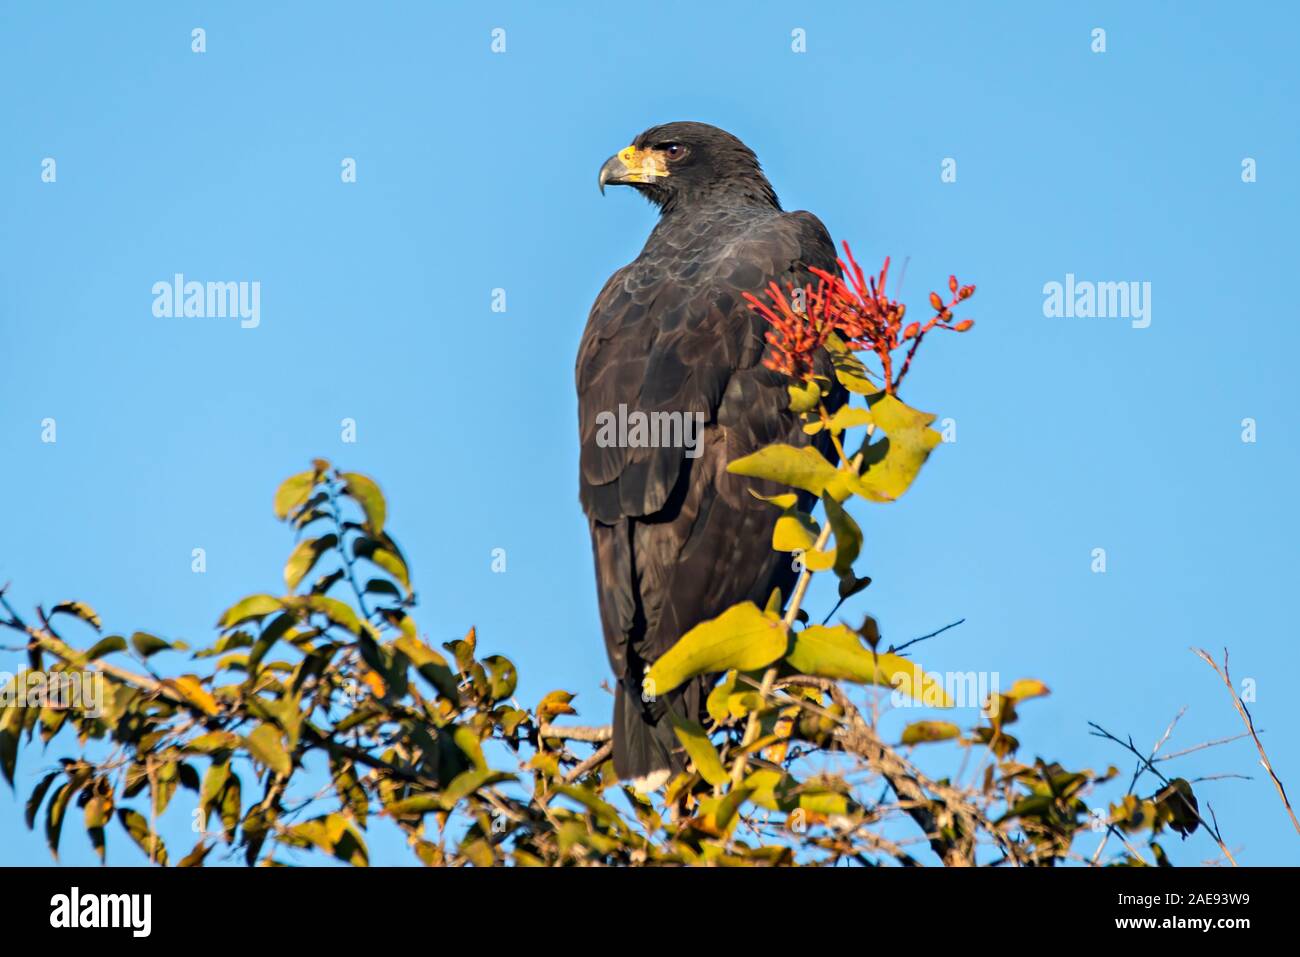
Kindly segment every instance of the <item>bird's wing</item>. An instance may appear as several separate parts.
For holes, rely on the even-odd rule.
[[[825,227],[810,213],[771,215],[693,256],[683,252],[696,237],[684,235],[679,248],[660,244],[654,259],[643,258],[613,275],[595,303],[580,348],[577,369],[581,448],[580,496],[591,523],[604,632],[615,674],[640,678],[628,660],[653,661],[689,628],[746,598],[762,601],[771,587],[788,587],[789,559],[769,550],[776,509],[748,494],[748,490],[779,491],[724,471],[727,463],[774,441],[808,442],[790,411],[784,378],[759,364],[766,350],[764,321],[747,307],[743,292],[761,293],[769,282],[805,284],[810,265],[835,271],[835,250]],[[679,447],[646,448],[602,447],[597,441],[599,413],[616,411],[621,404],[630,410],[699,413],[706,423],[698,458]]]

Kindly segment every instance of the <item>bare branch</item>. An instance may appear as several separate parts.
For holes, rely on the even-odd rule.
[[[1222,670],[1207,652],[1201,649],[1192,649],[1194,653],[1212,667],[1219,675],[1230,692],[1233,702],[1257,748],[1260,756],[1260,762],[1271,778],[1287,811],[1294,828],[1300,834],[1300,824],[1287,796],[1284,785],[1274,771],[1254,725],[1253,719],[1230,679],[1228,663],[1228,651],[1225,647]]]

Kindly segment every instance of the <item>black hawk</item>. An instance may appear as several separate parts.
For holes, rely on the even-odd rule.
[[[753,151],[733,135],[704,123],[676,122],[648,129],[601,167],[598,185],[629,185],[659,207],[660,217],[639,256],[611,276],[593,304],[575,365],[581,440],[580,501],[589,520],[605,645],[616,680],[612,746],[616,773],[652,788],[685,764],[667,712],[698,720],[714,676],[702,676],[664,696],[642,694],[643,672],[692,627],[747,599],[764,606],[775,587],[787,598],[797,574],[790,556],[771,551],[772,531],[780,510],[750,494],[789,491],[726,472],[726,464],[774,442],[809,443],[789,405],[787,379],[764,366],[766,322],[746,306],[744,292],[762,293],[769,283],[800,288],[813,280],[809,267],[838,272],[833,242],[819,218],[808,212],[784,212]],[[830,398],[833,406],[843,402],[843,392]]]

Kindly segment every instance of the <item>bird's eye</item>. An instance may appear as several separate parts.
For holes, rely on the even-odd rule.
[[[686,147],[677,143],[664,143],[658,148],[671,160],[679,159],[686,154]]]

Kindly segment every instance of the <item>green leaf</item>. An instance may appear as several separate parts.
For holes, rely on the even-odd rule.
[[[290,635],[296,620],[293,614],[287,612],[278,616],[262,629],[249,654],[246,663],[246,667],[250,680],[254,677],[261,662],[273,646],[279,641]]]
[[[284,570],[284,578],[289,591],[295,590],[304,577],[311,571],[322,555],[335,547],[338,543],[337,534],[331,533],[317,538],[307,538],[298,543],[286,563]]]
[[[331,777],[342,809],[348,810],[361,827],[365,827],[369,812],[369,798],[365,789],[362,785],[353,762],[347,759],[331,757],[330,761]]]
[[[201,826],[205,831],[212,812],[219,808],[219,804],[230,776],[230,766],[228,761],[213,761],[204,776],[199,803],[201,818]]]
[[[87,603],[72,601],[57,603],[50,611],[50,617],[59,614],[68,614],[76,617],[88,623],[97,631],[101,629],[101,620],[97,613]]]
[[[901,740],[901,745],[911,745],[949,740],[958,737],[960,733],[958,726],[950,722],[927,720],[910,723],[904,730]]]
[[[725,833],[729,833],[738,820],[738,813],[743,803],[753,795],[753,790],[746,786],[732,789],[714,804],[710,812],[715,828]]]
[[[402,593],[393,583],[385,579],[372,578],[365,584],[364,591],[367,593],[388,595],[400,599]]]
[[[266,594],[259,594],[246,597],[228,609],[217,622],[217,627],[224,630],[232,628],[249,621],[257,621],[274,612],[282,609],[283,605],[279,598]]]
[[[51,801],[47,810],[45,830],[47,842],[53,856],[57,862],[61,831],[68,801],[77,788],[73,782],[69,781],[60,787]]]
[[[25,722],[27,709],[22,705],[11,704],[0,708],[0,770],[8,783],[13,787],[18,749]],[[20,671],[12,682],[16,687],[20,681],[25,681],[26,671]]]
[[[61,772],[56,771],[48,774],[33,790],[25,806],[25,821],[29,830],[33,828],[36,815],[52,783],[59,777]]]
[[[408,658],[421,676],[433,686],[444,697],[453,702],[459,701],[458,680],[448,665],[445,658],[430,648],[416,636],[404,634],[394,642],[394,647]]]
[[[381,536],[386,518],[386,505],[385,500],[377,484],[367,476],[357,473],[339,473],[339,478],[345,482],[344,493],[359,502],[366,516],[366,523],[371,534],[376,537]]]
[[[470,759],[471,764],[478,770],[487,770],[488,766],[478,733],[467,725],[457,725],[453,733],[453,741],[465,756]]]
[[[556,784],[555,790],[582,805],[594,813],[600,822],[607,825],[616,824],[621,821],[620,815],[614,807],[587,788],[564,784]]]
[[[516,780],[515,775],[486,768],[474,768],[459,774],[448,786],[441,796],[441,807],[445,810],[451,811],[458,801],[482,788],[498,783]]]
[[[834,562],[833,567],[838,577],[851,576],[853,563],[859,555],[863,540],[861,529],[856,522],[834,498],[828,495],[823,495],[822,502],[835,537]]]
[[[85,655],[87,661],[94,661],[108,654],[127,651],[127,642],[121,635],[113,635],[104,638],[99,641],[88,650]]]
[[[785,793],[787,776],[782,771],[764,768],[749,773],[742,786],[749,792],[754,803],[766,809],[775,811],[780,809],[779,793]]]
[[[669,714],[676,736],[680,740],[701,776],[711,785],[719,786],[728,782],[729,776],[707,734],[702,726],[670,711]]]
[[[380,542],[370,538],[356,538],[353,544],[354,557],[369,560],[396,579],[409,595],[410,589],[409,571],[403,559],[394,551],[386,547]]]
[[[281,734],[274,726],[264,723],[242,740],[252,756],[277,774],[286,777],[292,772],[292,762],[284,747]]]
[[[922,671],[917,663],[897,655],[885,653],[875,654],[863,645],[857,634],[844,625],[830,627],[813,625],[795,634],[786,660],[799,672],[827,678],[893,687],[928,706],[937,707],[953,707],[952,701],[939,681]]]
[[[227,843],[233,842],[240,819],[242,806],[242,795],[241,780],[237,774],[231,773],[223,790],[220,802],[220,817]]]
[[[178,862],[177,866],[182,868],[201,867],[206,857],[215,845],[202,838],[187,855]]]
[[[487,669],[490,676],[490,683],[489,692],[492,698],[498,700],[509,698],[514,694],[518,679],[517,670],[512,661],[504,656],[492,655],[482,659],[482,663]]]
[[[330,622],[358,636],[362,634],[362,623],[352,608],[343,602],[323,595],[314,595],[294,600],[297,603],[311,611],[324,615]]]
[[[164,866],[167,862],[167,854],[162,840],[150,828],[147,819],[138,812],[127,808],[123,808],[118,811],[119,821],[130,837],[152,861]]]
[[[314,845],[343,861],[357,867],[369,866],[368,852],[360,835],[344,816],[336,813],[301,823],[289,829],[282,841],[297,846]]]
[[[883,395],[871,406],[871,415],[879,430],[885,432],[885,439],[863,447],[865,469],[852,490],[871,501],[887,502],[896,500],[908,490],[931,452],[942,440],[941,435],[929,427],[937,416],[912,409],[892,395]]]
[[[320,471],[307,471],[292,476],[284,481],[277,490],[274,501],[274,511],[277,518],[283,520],[307,501],[320,476]]]
[[[785,652],[788,642],[786,628],[778,617],[766,614],[752,602],[745,602],[732,607],[721,615],[694,627],[653,664],[646,676],[644,686],[647,693],[664,695],[696,675],[730,670],[751,671],[764,667],[779,658]]]
[[[207,754],[223,750],[233,750],[238,744],[238,736],[232,732],[224,731],[212,731],[199,736],[187,743],[184,747],[187,752]]]
[[[869,577],[858,577],[850,572],[840,578],[838,589],[839,600],[844,601],[868,587],[873,580]]]
[[[812,813],[829,816],[838,815],[844,815],[848,809],[848,799],[844,794],[825,788],[814,787],[803,790],[798,794],[797,803],[799,808]]]
[[[106,849],[106,841],[104,828],[112,816],[112,799],[110,795],[94,794],[85,805],[84,812],[84,823],[93,847],[101,862],[105,861]]]
[[[143,632],[136,632],[132,635],[131,643],[137,653],[141,656],[147,658],[160,651],[173,649],[172,644],[156,636]]]
[[[426,793],[407,798],[391,803],[385,807],[384,813],[396,818],[414,817],[444,809],[443,795],[436,793]]]

